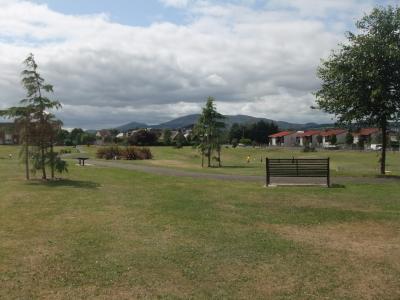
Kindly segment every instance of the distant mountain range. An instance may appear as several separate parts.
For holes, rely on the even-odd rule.
[[[225,122],[228,128],[234,123],[243,124],[250,124],[255,123],[261,120],[268,122],[273,122],[278,125],[281,130],[293,129],[294,130],[302,130],[324,128],[333,126],[333,124],[328,124],[308,123],[304,124],[292,123],[281,121],[277,121],[269,119],[263,118],[259,118],[246,115],[226,115]],[[167,129],[178,129],[192,126],[192,125],[197,123],[200,115],[198,114],[193,114],[181,117],[180,117],[167,122],[156,125],[148,125],[143,123],[133,122],[126,124],[116,128],[120,131],[124,132],[131,129],[142,128]]]

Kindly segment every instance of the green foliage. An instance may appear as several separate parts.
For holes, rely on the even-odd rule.
[[[400,61],[400,7],[390,7],[384,8],[375,8],[370,14],[363,17],[356,25],[359,33],[355,34],[349,32],[347,43],[341,45],[340,50],[333,52],[328,60],[324,61],[318,71],[318,75],[322,80],[322,87],[316,94],[319,108],[329,113],[336,115],[340,123],[366,123],[372,125],[378,125],[382,130],[383,137],[382,146],[381,173],[385,174],[386,149],[387,141],[386,133],[389,121],[398,120],[400,116]]]
[[[317,152],[316,148],[309,145],[306,145],[302,150],[303,153]]]
[[[330,140],[331,145],[336,145],[337,143],[337,136],[336,135],[332,135],[331,139]]]
[[[252,143],[251,139],[245,138],[241,138],[243,139],[240,139],[239,143],[242,144],[247,145],[251,145]]]
[[[350,145],[349,146],[353,145],[354,141],[354,138],[352,133],[350,132],[349,131],[346,135],[345,140],[346,145]]]
[[[172,133],[170,129],[164,129],[162,134],[163,138],[163,144],[167,146],[171,145],[172,140],[171,139]]]
[[[130,145],[149,146],[154,145],[156,144],[158,140],[158,136],[155,132],[144,129],[143,129],[136,132],[129,137],[128,141]]]
[[[238,146],[239,142],[237,138],[233,138],[231,142],[231,143],[234,149],[235,148]]]
[[[232,125],[229,131],[229,140],[232,144],[232,140],[235,139],[239,140],[243,138],[249,139],[253,141],[257,144],[266,144],[267,142],[268,136],[277,132],[278,132],[278,126],[272,122],[270,123],[261,120],[256,123],[248,124],[244,125],[244,124],[241,125],[236,123]]]
[[[202,154],[202,167],[204,163],[204,156],[206,156],[208,161],[208,167],[211,167],[211,159],[213,155],[213,152],[217,151],[218,162],[218,166],[221,166],[221,161],[220,157],[222,137],[225,126],[223,119],[225,118],[222,114],[218,113],[215,107],[214,102],[215,99],[213,97],[209,97],[204,108],[203,107],[202,113],[194,129],[197,142],[198,148]]]

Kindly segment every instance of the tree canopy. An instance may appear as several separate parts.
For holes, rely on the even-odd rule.
[[[316,94],[318,107],[326,112],[333,114],[337,117],[339,123],[351,124],[356,123],[377,126],[381,128],[383,137],[382,144],[381,173],[385,174],[385,168],[388,122],[399,119],[400,113],[400,7],[390,7],[384,8],[376,8],[369,14],[356,23],[357,33],[348,33],[346,43],[340,45],[339,49],[333,52],[327,60],[323,61],[318,71],[318,75],[322,80],[322,87]]]

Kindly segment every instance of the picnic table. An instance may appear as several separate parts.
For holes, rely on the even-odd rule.
[[[79,163],[80,166],[85,166],[85,161],[89,159],[88,157],[77,157],[77,159]]]

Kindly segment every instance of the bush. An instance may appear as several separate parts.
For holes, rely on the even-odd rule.
[[[112,146],[108,147],[102,147],[97,150],[96,157],[102,159],[106,159],[108,160],[113,159],[138,160],[145,160],[153,158],[152,154],[149,148],[134,147],[134,146],[129,147],[121,148],[117,146]]]
[[[315,152],[317,151],[315,147],[305,146],[302,150],[302,152],[306,153],[311,152]]]
[[[249,139],[243,138],[242,139],[241,138],[239,142],[241,143],[239,144],[250,145],[252,144],[252,141]]]
[[[237,138],[233,138],[231,142],[233,148],[236,148],[238,146],[238,142],[239,143]]]

